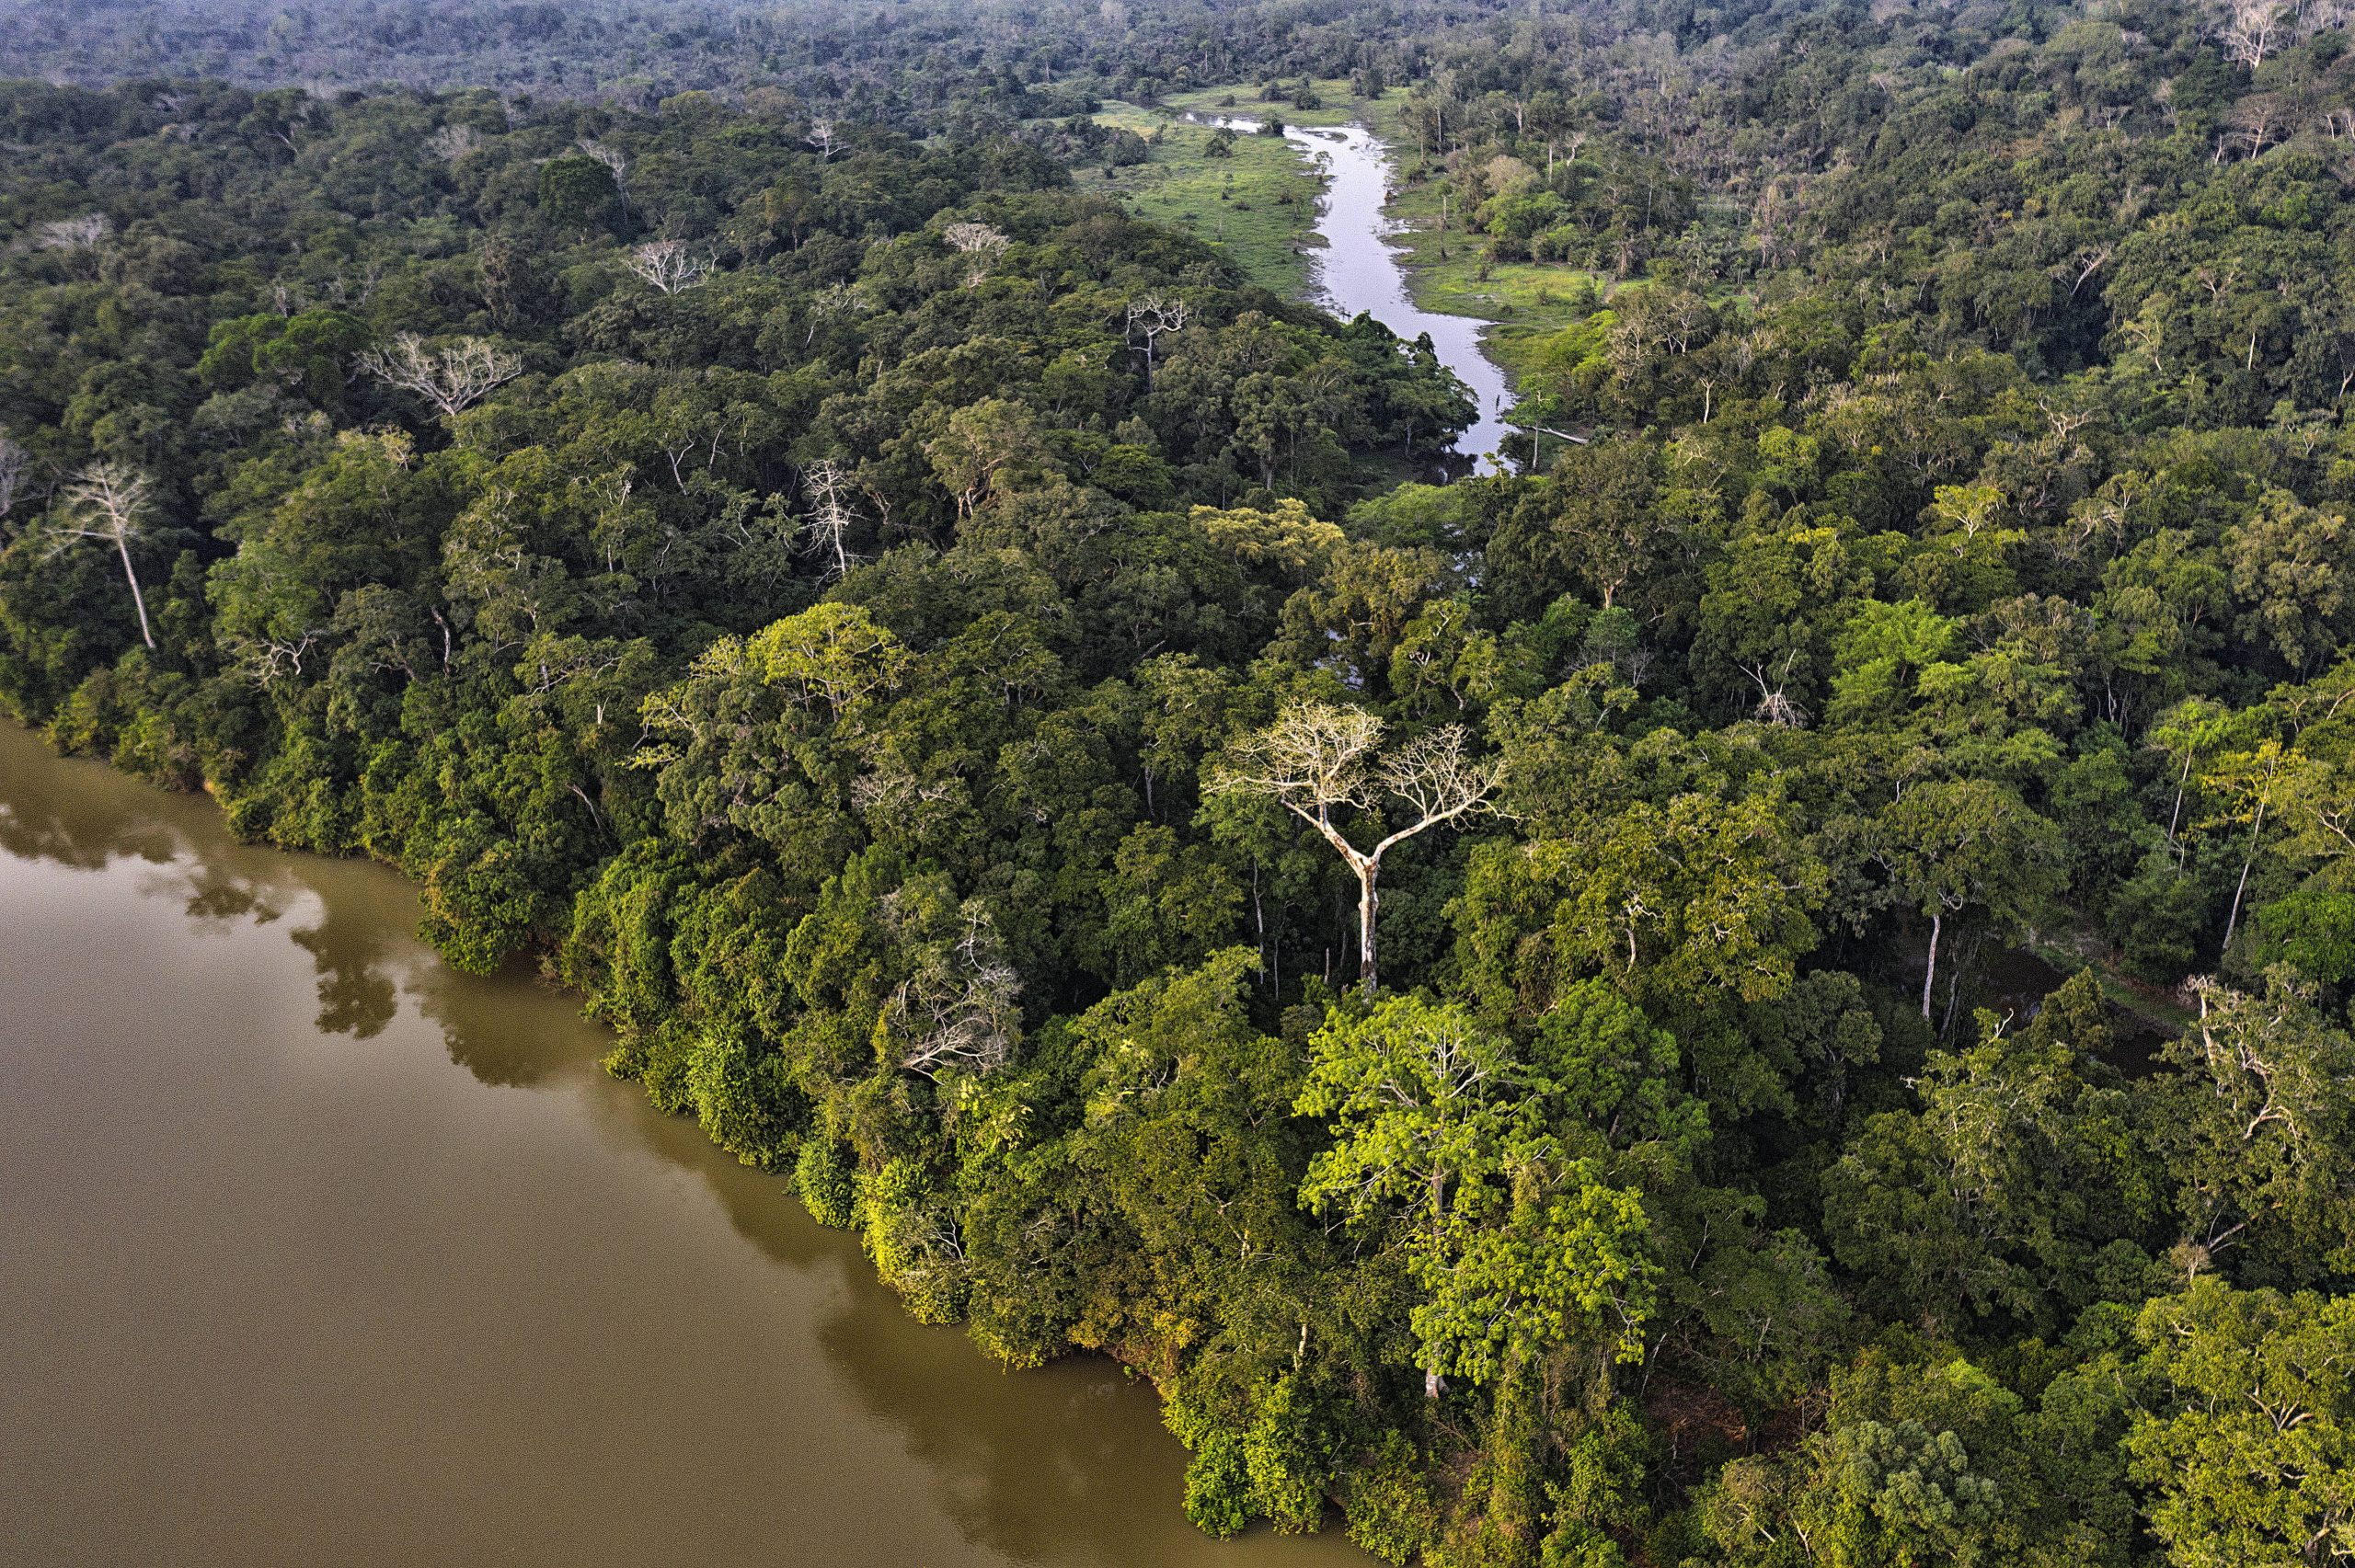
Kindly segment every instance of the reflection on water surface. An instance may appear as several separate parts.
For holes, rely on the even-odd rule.
[[[609,1042],[566,998],[520,973],[478,979],[446,968],[413,939],[415,895],[389,870],[237,846],[207,800],[167,796],[0,727],[0,1561],[30,1563],[543,1563],[1206,1564],[1250,1568],[1368,1562],[1337,1535],[1211,1543],[1178,1516],[1181,1452],[1160,1428],[1152,1394],[1098,1361],[1003,1374],[955,1333],[915,1324],[877,1283],[851,1239],[814,1227],[775,1179],[738,1165],[596,1067]]]

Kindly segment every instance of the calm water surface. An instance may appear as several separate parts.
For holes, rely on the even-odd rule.
[[[595,1066],[609,1042],[565,997],[519,976],[477,980],[446,968],[413,939],[416,898],[390,871],[236,846],[206,800],[164,796],[0,724],[0,1562],[29,1564],[531,1563],[1100,1564],[1291,1568],[1369,1562],[1338,1535],[1211,1543],[1178,1516],[1182,1451],[1159,1427],[1155,1399],[1098,1361],[1003,1374],[959,1336],[907,1319],[846,1237],[815,1227],[773,1178],[741,1168]]]
[[[1425,311],[1414,303],[1393,238],[1398,225],[1383,211],[1394,174],[1385,146],[1365,127],[1310,128],[1286,127],[1285,139],[1321,165],[1327,180],[1315,230],[1324,244],[1315,259],[1320,301],[1344,319],[1366,313],[1408,341],[1429,333],[1438,358],[1471,389],[1480,412],[1477,421],[1461,435],[1453,449],[1488,472],[1510,430],[1501,418],[1511,399],[1507,377],[1481,346],[1480,334],[1487,323],[1473,318]],[[1209,117],[1205,122],[1225,125],[1240,133],[1258,133],[1262,122],[1244,117]]]

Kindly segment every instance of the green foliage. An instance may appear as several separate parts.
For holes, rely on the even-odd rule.
[[[2318,1006],[2313,990],[2287,970],[2275,969],[2260,993],[2244,992],[2210,982],[2200,985],[2200,1019],[2165,1051],[2176,1072],[2156,1090],[2162,1134],[2179,1189],[2186,1254],[2194,1270],[2232,1249],[2245,1250],[2255,1276],[2298,1284],[2336,1277],[2355,1265],[2355,1035]]]
[[[2039,1428],[2071,1419],[2061,1412],[2039,1409],[1966,1359],[1909,1365],[1875,1354],[1836,1379],[1826,1423],[1788,1455],[1735,1460],[1700,1499],[1702,1530],[1729,1563],[1764,1564],[1816,1561],[1856,1568],[1889,1565],[2123,1562],[2126,1541],[2102,1528],[2117,1522],[2082,1508],[2087,1487],[2114,1487],[2121,1478],[2116,1460],[2039,1444]],[[2088,1437],[2123,1424],[2110,1413]]]
[[[2355,1276],[2349,865],[2355,863],[2355,601],[2347,581],[2350,52],[2317,10],[2261,51],[2196,8],[1640,7],[1609,0],[1590,17],[1361,6],[1307,26],[1264,5],[803,12],[708,28],[621,1],[500,12],[434,0],[390,32],[350,11],[306,19],[305,76],[500,81],[504,92],[268,92],[159,70],[289,71],[280,24],[234,1],[0,26],[29,74],[119,86],[0,83],[0,704],[62,746],[218,800],[241,835],[401,865],[441,950],[473,970],[540,958],[617,1033],[609,1066],[860,1240],[907,1305],[1015,1368],[1100,1351],[1161,1387],[1204,1528],[1317,1528],[1334,1501],[1369,1551],[1438,1564],[2107,1564],[2318,1562],[2346,1535],[2346,1305]],[[1314,177],[1289,144],[1156,115],[1252,98],[1384,136],[1420,299],[1480,314],[1522,400],[1505,472],[1448,476],[1447,447],[1476,412],[1430,349],[1304,305]],[[1384,987],[1347,997],[1361,887],[1323,830],[1363,848],[1414,826],[1414,783],[1341,760],[1321,805],[1218,793],[1252,738],[1304,712],[1381,727],[1376,760],[1448,755],[1501,767],[1495,813],[1391,842],[1379,884]],[[78,478],[102,466],[145,486],[114,538]]]
[[[2150,1523],[2174,1562],[2193,1568],[2221,1568],[2226,1563],[2323,1562],[2346,1540],[2355,1474],[2355,1301],[2267,1290],[2237,1291],[2211,1275],[2196,1280],[2186,1293],[2150,1302],[2135,1323],[2157,1397],[2136,1418],[2127,1440],[2134,1477],[2155,1491]]]
[[[610,167],[596,159],[575,153],[551,159],[541,166],[538,183],[538,206],[542,214],[559,228],[586,232],[607,227],[619,221],[621,213],[620,192]]]
[[[1441,1515],[1419,1456],[1403,1434],[1385,1430],[1373,1453],[1343,1475],[1342,1496],[1350,1539],[1385,1561],[1404,1564],[1437,1531]]]
[[[1966,1052],[1934,1052],[1916,1084],[1921,1112],[1888,1112],[1869,1119],[1826,1180],[1826,1227],[1842,1262],[1883,1282],[1913,1316],[1958,1333],[1973,1314],[2004,1312],[2048,1333],[2084,1308],[2151,1272],[2146,1244],[2164,1239],[2165,1184],[2148,1116],[2102,1059],[2110,1045],[2101,994],[2091,972],[2082,972],[2048,999],[2028,1028],[2016,1035],[1982,1013],[1981,1043]]]
[[[1410,1316],[1430,1393],[1446,1375],[1482,1384],[1546,1344],[1601,1336],[1623,1360],[1638,1357],[1652,1294],[1648,1227],[1639,1194],[1606,1185],[1597,1162],[1568,1157],[1542,1118],[1548,1099],[1559,1095],[1575,1119],[1591,1100],[1619,1097],[1596,1080],[1607,1071],[1609,1022],[1589,1021],[1587,1039],[1574,1045],[1558,1030],[1545,1062],[1567,1075],[1552,1082],[1532,1070],[1507,1038],[1487,1030],[1463,1010],[1399,996],[1357,1017],[1337,1011],[1311,1043],[1311,1069],[1295,1108],[1302,1115],[1330,1117],[1336,1142],[1309,1163],[1301,1200],[1314,1210],[1338,1209],[1362,1229],[1397,1223],[1405,1234],[1412,1273],[1425,1294]]]
[[[794,1187],[813,1219],[833,1229],[847,1229],[856,1222],[856,1169],[840,1145],[820,1137],[804,1140],[792,1172]]]

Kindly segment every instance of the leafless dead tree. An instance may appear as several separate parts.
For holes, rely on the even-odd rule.
[[[1317,830],[1349,864],[1360,882],[1361,982],[1368,996],[1375,990],[1377,883],[1382,859],[1396,844],[1445,822],[1495,809],[1491,798],[1503,779],[1501,761],[1476,761],[1466,753],[1467,731],[1449,725],[1420,736],[1377,758],[1384,721],[1361,709],[1304,701],[1286,707],[1274,725],[1239,743],[1212,773],[1208,788],[1212,795],[1239,794],[1272,799]],[[1356,848],[1332,819],[1337,808],[1365,812],[1391,797],[1409,807],[1409,819],[1367,852]]]
[[[618,149],[590,137],[581,137],[577,143],[580,152],[606,167],[613,177],[616,193],[626,213],[630,206],[627,186],[627,159]]]
[[[2224,0],[2217,35],[2227,57],[2254,70],[2257,69],[2281,42],[2286,22],[2279,0]]]
[[[226,640],[238,666],[255,686],[266,689],[285,679],[300,679],[305,662],[325,634],[320,628],[308,628],[295,635],[281,636],[234,636]]]
[[[887,1011],[885,1023],[901,1044],[900,1066],[933,1078],[948,1067],[983,1075],[1005,1064],[1019,1027],[1018,999],[1021,988],[1017,972],[1005,957],[987,910],[979,900],[968,900],[959,909],[963,933],[948,953],[927,953],[913,976],[897,990]],[[899,894],[887,900],[884,914],[887,927],[897,920]]]
[[[851,482],[833,459],[820,459],[807,465],[802,475],[813,501],[810,541],[804,549],[826,561],[821,580],[831,581],[844,576],[858,557],[847,548],[847,537],[859,517],[848,496]]]
[[[28,487],[31,460],[25,450],[4,433],[0,433],[0,519],[5,519],[12,510],[17,498]]]
[[[364,370],[393,385],[425,398],[446,417],[454,417],[522,372],[523,360],[486,339],[469,337],[431,345],[416,334],[403,333],[389,347],[362,353],[360,362]]]
[[[806,306],[808,321],[804,348],[813,342],[816,331],[827,322],[854,315],[867,308],[866,302],[855,284],[833,283],[813,294]]]
[[[977,285],[987,277],[991,262],[1010,244],[1009,236],[990,224],[975,222],[961,222],[948,226],[943,232],[943,239],[952,249],[973,258],[965,280],[969,287]]]
[[[1760,690],[1761,697],[1753,710],[1753,716],[1763,723],[1784,727],[1803,728],[1809,724],[1810,716],[1802,704],[1787,694],[1786,687],[1796,653],[1786,654],[1779,669],[1770,674],[1765,662],[1740,667]]]
[[[425,144],[428,151],[444,162],[454,163],[481,145],[481,137],[472,126],[460,123],[452,123],[441,127],[428,138]]]
[[[102,541],[115,546],[132,597],[145,647],[156,647],[131,551],[132,544],[144,533],[151,503],[151,483],[144,475],[121,464],[98,464],[80,474],[66,488],[62,516],[48,528],[53,553],[86,541]]]
[[[840,143],[836,126],[833,120],[821,119],[813,120],[805,141],[821,154],[821,163],[830,161]]]
[[[987,252],[1002,249],[1010,243],[1009,236],[991,224],[976,222],[961,222],[946,226],[943,232],[944,241],[959,253]]]
[[[93,212],[40,223],[31,232],[31,247],[37,250],[84,249],[97,246],[111,234],[111,221],[102,213]]]
[[[661,240],[639,244],[625,254],[624,262],[631,272],[664,295],[675,294],[702,281],[715,269],[710,256],[692,249],[684,241]]]
[[[1143,336],[1148,393],[1152,388],[1155,366],[1155,343],[1160,336],[1183,329],[1190,311],[1185,300],[1152,292],[1141,296],[1128,304],[1126,314],[1126,337],[1132,342],[1139,335]]]

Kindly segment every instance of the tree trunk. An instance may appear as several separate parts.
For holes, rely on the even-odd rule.
[[[125,536],[118,530],[115,539],[129,585],[132,593],[144,643],[150,650],[155,647],[142,593],[129,553]]]
[[[1442,1170],[1434,1170],[1429,1178],[1431,1207],[1432,1245],[1435,1258],[1440,1255],[1444,1235],[1444,1196],[1445,1175]],[[1438,1366],[1438,1354],[1435,1348],[1426,1348],[1425,1393],[1427,1400],[1436,1401],[1444,1390],[1443,1379]],[[1370,898],[1372,883],[1370,876],[1367,883]]]
[[[2260,839],[2263,818],[2269,801],[2261,799],[2254,819],[2249,848],[2240,874],[2226,929],[2220,950],[2220,964],[2234,934],[2247,879]]]
[[[1252,904],[1255,924],[1255,938],[1263,975],[1269,968],[1266,924],[1259,882],[1259,864],[1255,855],[1252,871]]]
[[[2187,758],[2179,777],[2167,833],[2168,842],[2173,845],[2177,843],[2177,831],[2180,818],[2180,811],[2195,751],[2188,748]],[[2182,852],[2178,852],[2178,867],[2182,863]]]
[[[1925,976],[1921,999],[1921,1014],[1926,1023],[1932,1015],[1932,991],[1935,979],[1943,914],[1934,913],[1932,919],[1932,929]]]
[[[1377,902],[1376,881],[1379,863],[1371,863],[1360,868],[1361,892],[1359,910],[1361,927],[1361,983],[1364,995],[1371,1000],[1376,990],[1375,926]]]

